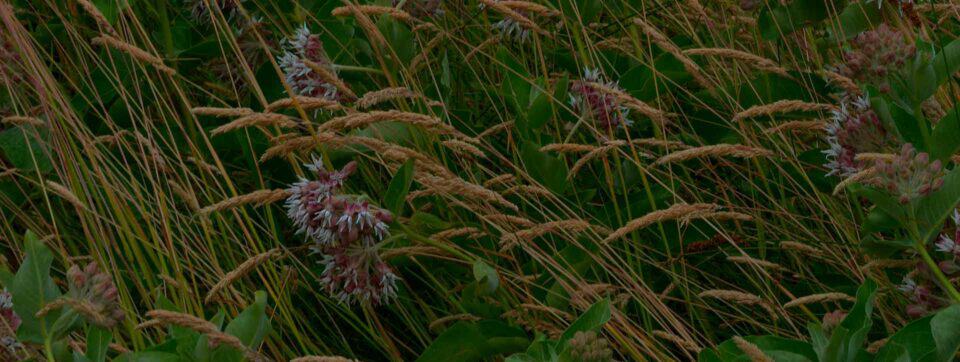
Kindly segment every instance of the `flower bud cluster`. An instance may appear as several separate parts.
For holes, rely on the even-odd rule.
[[[851,50],[845,53],[846,62],[837,67],[838,73],[859,82],[876,85],[884,93],[889,92],[890,88],[887,77],[897,72],[905,66],[906,62],[915,56],[916,48],[905,35],[891,28],[885,24],[881,25],[873,30],[861,33],[851,41]]]
[[[100,271],[96,263],[90,263],[82,269],[77,265],[72,266],[67,272],[67,277],[69,288],[67,295],[71,298],[89,303],[90,306],[94,308],[94,312],[105,318],[101,321],[89,321],[106,323],[101,327],[110,328],[115,326],[125,318],[125,312],[121,309],[117,289],[109,275]]]
[[[877,185],[897,197],[900,204],[906,204],[920,197],[925,196],[937,190],[944,184],[944,171],[940,160],[930,160],[929,155],[923,152],[917,152],[913,145],[908,143],[902,146],[901,152],[891,160],[881,160],[877,162],[877,175],[874,180]]]
[[[571,357],[576,361],[593,362],[608,362],[613,361],[613,351],[609,346],[609,342],[600,335],[593,331],[581,331],[576,333],[568,342],[569,344]]]
[[[393,218],[389,212],[373,207],[366,202],[341,194],[340,189],[345,179],[356,170],[356,165],[353,161],[337,171],[326,171],[319,159],[306,166],[317,176],[312,180],[301,180],[293,184],[289,189],[291,195],[286,202],[287,213],[297,228],[298,233],[306,235],[315,243],[314,250],[322,255],[324,268],[319,281],[333,297],[344,303],[359,302],[363,303],[382,304],[395,297],[397,278],[391,269],[379,256],[378,249],[380,242],[389,235],[389,225]]]

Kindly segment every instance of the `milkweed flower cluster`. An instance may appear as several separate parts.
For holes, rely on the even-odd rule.
[[[2,322],[11,331],[16,331],[23,320],[14,312],[12,296],[5,288],[0,294],[0,318],[2,318],[1,324]]]
[[[939,189],[944,184],[942,163],[938,160],[931,161],[928,154],[923,152],[918,153],[911,143],[903,145],[900,153],[891,160],[881,160],[877,162],[877,175],[874,181],[877,185],[897,197],[900,203],[905,204],[913,200],[926,195]]]
[[[305,166],[317,175],[313,180],[303,179],[289,187],[290,195],[286,202],[287,214],[297,228],[297,233],[306,235],[315,243],[314,250],[322,255],[323,272],[319,281],[331,295],[343,303],[371,303],[377,305],[385,303],[396,296],[396,286],[398,279],[391,269],[379,256],[378,249],[380,242],[390,234],[388,224],[392,219],[390,213],[372,206],[368,203],[340,193],[344,180],[356,170],[356,164],[351,162],[338,171],[326,171],[319,159]]]
[[[958,244],[956,240],[960,240],[960,211],[954,210],[952,217],[952,219],[955,229],[952,237],[945,233],[940,235],[939,239],[935,244],[936,250],[940,252],[951,254],[955,257],[960,257],[960,244]]]
[[[845,53],[845,62],[837,67],[838,73],[856,81],[878,86],[881,92],[887,93],[890,89],[887,79],[888,75],[895,73],[905,65],[907,61],[914,57],[916,53],[916,47],[908,41],[905,35],[892,29],[884,23],[874,30],[864,32],[860,34],[851,41],[851,50]]]
[[[848,313],[842,310],[835,310],[825,314],[822,319],[821,325],[825,331],[831,331],[836,327],[840,325],[847,315]]]
[[[940,235],[934,245],[936,251],[947,254],[947,259],[939,262],[938,265],[942,272],[947,275],[951,275],[960,272],[960,263],[957,262],[960,260],[960,245],[957,240],[960,240],[960,213],[955,209],[952,216],[953,226],[953,232],[945,232]]]
[[[492,28],[501,34],[504,38],[511,38],[518,42],[525,42],[530,38],[531,30],[523,27],[516,21],[509,18],[505,18],[493,24]]]
[[[574,111],[583,116],[593,119],[597,124],[605,129],[616,129],[621,126],[628,127],[632,126],[633,122],[627,118],[629,114],[629,108],[621,104],[615,95],[597,88],[595,84],[601,84],[606,87],[616,90],[622,90],[616,82],[610,81],[604,82],[598,69],[586,69],[582,79],[573,81],[570,87],[569,102]]]
[[[0,349],[0,359],[5,360],[22,360],[17,354],[24,349],[24,345],[16,339],[16,332],[23,320],[14,312],[13,307],[14,306],[12,296],[5,288],[0,294],[0,324]]]
[[[531,30],[524,27],[517,21],[508,17],[506,17],[491,26],[493,30],[497,31],[501,36],[522,43],[530,39]],[[482,10],[486,8],[485,3],[480,3],[478,7]],[[526,12],[515,10],[519,15],[527,16]],[[499,3],[501,0],[494,0],[495,3]]]
[[[323,80],[322,76],[310,68],[303,60],[309,60],[328,69],[331,73],[336,74],[324,49],[323,44],[318,35],[312,34],[305,23],[301,28],[297,29],[292,37],[286,39],[283,54],[279,56],[278,63],[285,75],[285,80],[297,95],[322,98],[330,100],[338,100],[341,96],[335,86]]]
[[[570,350],[570,354],[573,359],[577,361],[592,362],[608,362],[613,361],[613,351],[609,346],[609,342],[600,335],[593,331],[577,331],[569,341]]]
[[[947,305],[947,298],[937,293],[938,288],[933,286],[937,285],[933,273],[925,263],[918,263],[916,268],[906,276],[898,287],[899,290],[907,295],[909,302],[906,309],[907,314],[912,318],[918,318],[929,314]],[[940,259],[946,253],[946,257],[939,261],[936,266],[947,278],[955,283],[956,278],[960,271],[960,246],[956,240],[960,240],[960,213],[955,209],[951,219],[952,225],[946,226],[934,244],[934,249],[937,253],[930,255],[936,259]]]
[[[878,152],[882,153],[894,151],[899,148],[899,143],[893,134],[888,131],[878,116],[872,109],[868,99],[864,97],[859,97],[854,99],[844,98],[838,110],[833,111],[832,118],[826,129],[826,141],[830,148],[823,151],[828,161],[825,165],[829,171],[827,175],[837,175],[843,177],[848,177],[860,171],[865,165],[855,160],[856,154]]]
[[[67,272],[67,277],[69,288],[67,295],[71,298],[87,302],[94,308],[94,312],[104,317],[102,321],[89,321],[93,323],[104,323],[101,327],[111,328],[120,323],[125,317],[125,312],[121,309],[117,289],[109,275],[100,271],[96,263],[90,263],[82,269],[76,265],[72,266]]]
[[[239,11],[240,3],[246,0],[188,0],[188,3],[192,3],[192,5],[188,4],[191,10],[191,15],[195,20],[209,23],[212,9],[217,9],[229,20],[234,18]]]
[[[898,290],[907,294],[910,302],[906,309],[907,314],[912,318],[919,318],[939,309],[944,306],[944,301],[939,297],[934,294],[932,289],[926,285],[918,284],[912,277],[908,276],[904,278],[902,283],[898,286]]]

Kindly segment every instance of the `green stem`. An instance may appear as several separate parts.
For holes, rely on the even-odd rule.
[[[922,242],[918,241],[915,246],[924,261],[940,283],[950,296],[956,303],[960,303],[960,293],[953,286],[949,279],[942,272],[937,264],[928,253]]]
[[[55,361],[55,357],[53,351],[52,344],[52,340],[51,340],[48,335],[44,340],[44,347],[45,355],[48,361]]]
[[[960,303],[960,294],[953,285],[930,255],[926,249],[925,238],[921,237],[918,227],[916,223],[915,211],[912,206],[908,208],[911,221],[909,231],[915,241],[914,247],[921,256],[924,262],[947,293],[955,303]]]

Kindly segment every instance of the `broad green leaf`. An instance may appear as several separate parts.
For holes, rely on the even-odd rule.
[[[82,327],[85,320],[85,318],[73,309],[69,307],[63,309],[60,314],[54,322],[51,329],[47,332],[52,336],[53,339],[59,339],[78,328]]]
[[[450,227],[450,223],[433,214],[425,212],[415,212],[410,219],[409,225],[411,229],[419,231],[419,232],[428,234],[434,232],[446,229]]]
[[[875,97],[870,100],[873,107],[885,124],[893,126],[898,131],[904,142],[911,143],[919,150],[925,150],[926,146],[923,136],[924,129],[928,127],[926,123],[909,112],[903,109],[900,104],[887,102],[879,97]]]
[[[537,181],[541,183],[555,193],[561,194],[566,190],[569,185],[567,181],[568,169],[566,164],[561,160],[540,151],[538,144],[527,141],[522,145],[521,152],[521,157],[523,161],[523,165],[528,173]]]
[[[562,362],[562,353],[558,350],[561,344],[556,341],[548,340],[546,336],[538,333],[533,342],[528,347],[525,353],[521,353],[510,356],[507,360],[520,361],[553,362]]]
[[[943,84],[959,71],[960,71],[960,39],[954,39],[940,50],[931,62],[935,73],[938,86]]]
[[[568,245],[559,252],[554,259],[558,265],[562,265],[567,272],[575,276],[583,275],[597,262],[591,257],[591,253],[596,252],[598,248],[597,243],[585,243],[585,245]],[[554,280],[551,286],[542,297],[548,306],[563,310],[568,308],[569,304],[569,294],[566,289],[567,283],[563,283],[558,280]],[[545,284],[553,279],[544,279],[541,283]]]
[[[795,0],[786,5],[779,5],[779,1],[767,3],[774,7],[769,10],[765,8],[757,22],[763,38],[767,40],[775,40],[784,35],[790,34],[806,24],[819,22],[828,16],[828,1],[822,0]]]
[[[873,208],[868,214],[866,219],[862,225],[862,230],[866,233],[872,233],[890,230],[898,227],[899,221],[894,218],[879,208]]]
[[[499,277],[496,269],[482,261],[476,261],[473,265],[473,272],[476,283],[477,281],[482,287],[480,293],[484,295],[492,293],[499,287]]]
[[[12,283],[15,275],[8,270],[6,266],[0,266],[0,285],[4,288],[9,287]]]
[[[28,125],[24,126],[13,127],[0,132],[0,154],[8,160],[12,166],[24,171],[32,171],[39,170],[42,174],[51,171],[53,167],[49,157],[49,151],[47,147],[47,130]]]
[[[877,286],[873,280],[868,279],[858,289],[855,303],[837,329],[843,328],[848,331],[849,335],[845,337],[840,347],[839,355],[840,361],[854,361],[862,348],[872,325],[872,321],[871,317]]]
[[[376,25],[387,40],[387,47],[397,54],[400,64],[410,64],[412,58],[424,50],[414,44],[414,35],[406,25],[391,17],[387,16],[382,16]]]
[[[36,313],[45,305],[61,296],[61,292],[50,276],[50,270],[54,257],[52,253],[32,231],[27,231],[25,238],[25,248],[26,258],[14,278],[9,290],[13,298],[13,310],[22,318],[22,323],[17,332],[18,338],[25,342],[43,343],[45,334],[51,330],[54,322],[60,315],[60,311],[53,311],[42,318],[36,317]]]
[[[840,34],[836,34],[836,38],[843,39],[849,39],[865,31],[882,22],[882,15],[881,8],[872,4],[861,2],[851,2],[839,15],[838,23]]]
[[[527,111],[527,119],[526,126],[531,134],[537,132],[540,128],[544,126],[551,117],[553,113],[551,95],[547,93],[542,93],[538,96],[537,96]]]
[[[908,324],[891,336],[875,356],[875,361],[900,361],[905,351],[910,361],[920,361],[922,357],[926,356],[937,351],[937,346],[932,334],[930,326],[930,322],[934,316],[927,316]]]
[[[183,360],[176,354],[166,352],[148,351],[138,352],[127,353],[114,360],[116,362],[179,362]]]
[[[945,162],[954,154],[960,151],[960,108],[956,107],[950,111],[941,119],[933,129],[931,136],[931,144],[929,148],[931,158],[940,160]]]
[[[398,217],[402,214],[405,203],[405,199],[409,191],[413,180],[414,166],[414,160],[412,159],[407,161],[398,169],[390,183],[384,197],[384,206]]]
[[[908,217],[908,213],[904,206],[891,196],[885,192],[872,188],[859,185],[852,185],[848,188],[859,196],[866,198],[878,208],[891,217],[901,222],[905,221]]]
[[[92,362],[91,360],[79,351],[74,350],[72,356],[72,361],[75,362]]]
[[[945,176],[943,186],[939,190],[928,195],[919,200],[914,207],[916,208],[918,225],[921,231],[922,242],[927,242],[940,232],[944,221],[950,215],[960,202],[960,167],[956,167]]]
[[[895,239],[882,239],[872,235],[867,235],[862,240],[860,246],[863,250],[872,255],[883,258],[889,258],[908,249],[914,248],[914,244],[911,240]]]
[[[503,76],[503,81],[501,85],[501,91],[503,96],[514,109],[521,112],[525,111],[530,102],[531,87],[530,79],[533,79],[522,63],[520,63],[512,53],[505,48],[501,48],[498,54],[498,59],[504,68],[501,72]]]
[[[108,347],[113,337],[111,331],[92,324],[88,326],[86,333],[86,358],[91,361],[100,362],[106,361],[106,356],[108,351]]]
[[[604,299],[595,303],[565,330],[558,342],[562,344],[569,340],[578,332],[595,331],[601,328],[611,318],[610,299]]]
[[[960,347],[960,305],[955,304],[936,313],[930,322],[930,326],[933,338],[936,343],[939,361],[951,361]]]
[[[255,302],[249,306],[227,325],[225,332],[238,338],[246,346],[253,350],[258,350],[260,345],[271,328],[269,319],[266,314],[267,300],[266,292],[258,290],[255,294]],[[242,352],[227,346],[221,346],[214,351],[214,360],[222,360],[239,361],[243,360],[242,356]]]
[[[510,326],[498,320],[483,320],[476,322],[461,321],[448,328],[430,344],[416,361],[423,362],[436,362],[459,361],[466,362],[484,360],[498,355],[523,351],[530,343],[524,331],[518,328]]]
[[[759,348],[767,355],[774,358],[775,361],[794,362],[803,362],[818,361],[817,355],[810,344],[804,341],[794,340],[773,336],[745,336],[744,339],[754,344]],[[745,362],[751,360],[731,339],[724,342],[713,349],[705,349],[698,355],[698,360],[702,362],[706,361],[713,362],[725,362],[730,361]]]

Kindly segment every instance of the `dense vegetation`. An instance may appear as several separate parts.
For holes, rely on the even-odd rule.
[[[460,0],[0,0],[0,286],[0,360],[73,361],[344,361],[349,360],[522,361],[700,360],[705,361],[947,361],[956,358],[960,336],[960,3],[895,0]]]

